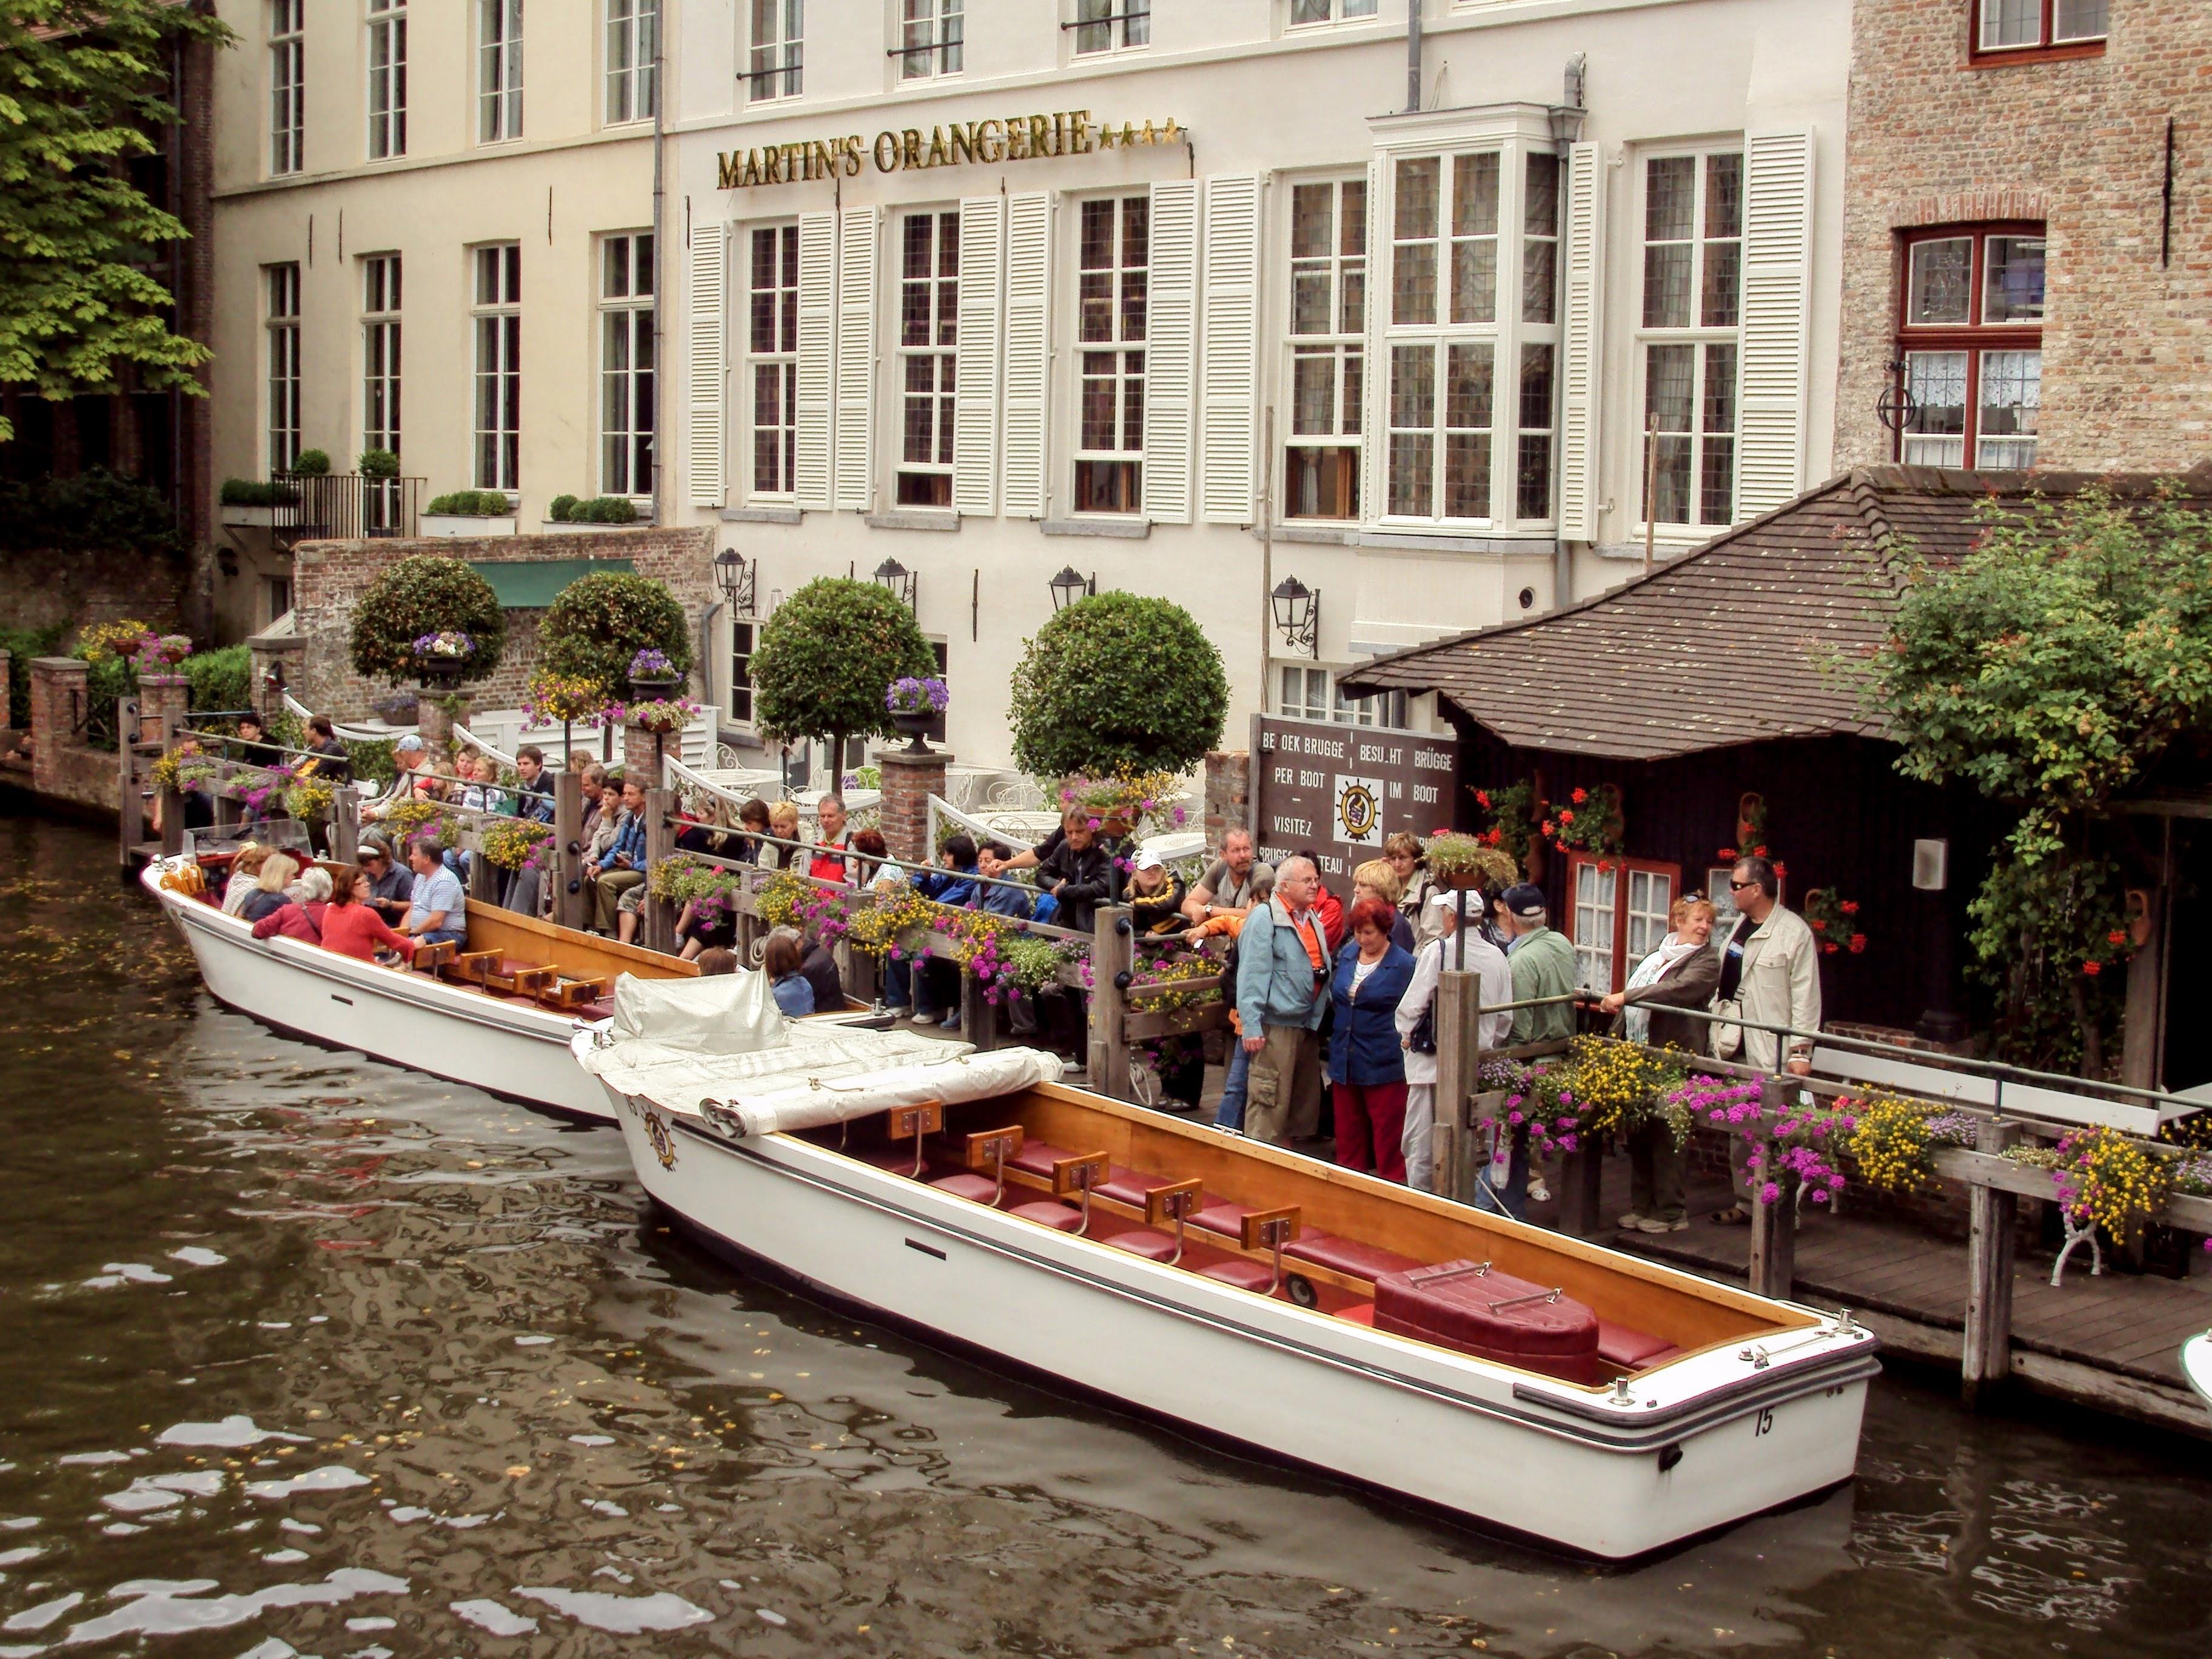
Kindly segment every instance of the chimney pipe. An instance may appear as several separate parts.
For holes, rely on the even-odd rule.
[[[1422,106],[1423,9],[1425,0],[1408,0],[1407,66],[1407,104],[1405,113],[1419,112]]]

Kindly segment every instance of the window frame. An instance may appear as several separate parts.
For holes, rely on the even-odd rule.
[[[601,42],[604,52],[602,125],[617,126],[653,120],[658,112],[659,33],[663,0],[605,0]],[[617,66],[617,40],[628,61]],[[617,18],[617,7],[624,9]]]
[[[1279,266],[1285,283],[1285,329],[1277,359],[1287,425],[1271,464],[1279,468],[1283,520],[1323,524],[1357,524],[1365,506],[1363,489],[1366,448],[1368,283],[1374,262],[1370,234],[1373,216],[1368,175],[1364,172],[1292,178],[1284,184],[1288,194]],[[1326,356],[1329,361],[1334,432],[1299,431],[1299,364]],[[1297,250],[1297,193],[1317,187],[1329,191],[1328,252],[1300,256]],[[1305,334],[1297,331],[1300,276],[1325,277],[1331,329]],[[1310,475],[1321,483],[1322,469],[1334,473],[1348,500],[1348,513],[1302,512],[1299,479]],[[1358,191],[1358,252],[1346,251],[1347,193]],[[1348,293],[1355,276],[1360,295],[1355,306]]]
[[[301,351],[302,331],[301,267],[297,261],[276,263],[262,267],[265,375],[263,437],[268,474],[289,472],[301,449],[302,376]]]
[[[520,486],[521,299],[520,242],[499,242],[471,248],[471,474],[475,489],[517,495]],[[491,298],[484,297],[487,270],[495,270]],[[486,424],[488,379],[490,386],[492,424]],[[486,343],[493,345],[487,368]],[[487,450],[488,441],[497,446],[496,453]]]
[[[1741,477],[1744,262],[1747,220],[1747,148],[1739,139],[1690,146],[1656,147],[1638,151],[1632,222],[1638,256],[1635,280],[1632,404],[1635,422],[1635,492],[1632,514],[1633,533],[1680,542],[1705,540],[1737,522]],[[1655,242],[1648,234],[1651,169],[1656,162],[1691,160],[1693,198],[1688,299],[1691,321],[1680,325],[1647,323],[1651,247],[1674,243],[1671,238]],[[1661,430],[1660,438],[1686,437],[1689,441],[1688,472],[1683,501],[1691,517],[1647,520],[1645,506],[1650,485],[1654,351],[1687,348],[1691,363],[1687,432]],[[1734,323],[1710,325],[1703,319],[1711,249],[1732,241],[1736,250]],[[1738,161],[1738,216],[1734,237],[1709,235],[1713,159],[1732,156]],[[1729,498],[1725,518],[1707,518],[1703,507],[1711,439],[1725,435],[1730,443]],[[1734,353],[1729,426],[1725,432],[1710,425],[1715,348]]]
[[[723,706],[723,720],[734,727],[750,732],[757,727],[756,696],[750,665],[757,650],[761,618],[754,614],[738,615],[733,611],[727,619],[725,657],[729,676]],[[743,713],[738,708],[743,698]]]
[[[1282,27],[1285,35],[1381,21],[1380,0],[1283,0]],[[1300,6],[1319,3],[1327,8],[1327,15],[1319,18],[1299,19]],[[1368,9],[1347,15],[1346,7],[1352,4],[1362,4]]]
[[[1067,451],[1070,513],[1085,517],[1141,520],[1144,514],[1145,408],[1151,374],[1152,199],[1147,187],[1077,197],[1066,218],[1074,246],[1067,267],[1074,275],[1068,378],[1073,406]],[[1122,441],[1116,447],[1093,447],[1085,443],[1085,408],[1088,387],[1097,382],[1112,387],[1114,433]],[[1085,266],[1084,225],[1091,210],[1102,204],[1113,207],[1112,264],[1093,267]],[[1111,331],[1109,337],[1085,341],[1084,277],[1108,273]],[[1127,263],[1129,209],[1139,204],[1146,218],[1143,264]],[[1133,276],[1141,276],[1141,316],[1136,334],[1127,333]],[[1096,474],[1102,485],[1111,479],[1112,488],[1086,499],[1086,469],[1116,469]],[[1113,367],[1096,374],[1090,372],[1093,357],[1115,358]],[[1125,505],[1097,505],[1098,501],[1123,498]],[[1129,358],[1142,359],[1133,370]],[[1127,442],[1133,428],[1136,443]]]
[[[364,99],[368,119],[366,146],[369,161],[395,160],[407,155],[407,69],[408,21],[407,0],[368,0],[364,37]],[[380,44],[387,55],[381,66],[376,60]],[[380,76],[383,77],[384,99],[379,104]]]
[[[901,209],[894,218],[896,266],[890,274],[894,290],[890,316],[895,322],[890,366],[893,379],[888,405],[891,422],[892,500],[900,509],[951,511],[958,343],[960,213],[957,204],[939,204]],[[918,405],[927,405],[933,459],[915,460],[907,453],[913,433],[910,418]],[[929,271],[918,278],[907,270],[912,226],[929,223]],[[912,344],[906,337],[908,305],[914,289],[923,290],[927,319],[924,342]],[[915,365],[928,362],[933,385],[920,388],[911,384]],[[909,497],[910,480],[917,493]]]
[[[750,0],[743,66],[738,76],[746,84],[746,104],[752,105],[804,96],[805,0]],[[763,40],[760,27],[763,6],[778,19],[779,29],[773,40]],[[780,76],[783,85],[773,88]],[[763,90],[763,82],[773,89]]]
[[[965,25],[968,0],[896,0],[896,14],[892,27],[899,42],[887,54],[897,63],[895,84],[961,76],[964,72]]]
[[[477,143],[481,145],[514,143],[524,137],[524,0],[477,0],[478,22],[477,49]]]
[[[751,222],[743,227],[744,311],[735,321],[744,344],[744,374],[741,417],[746,497],[781,504],[796,504],[796,475],[799,280],[799,229],[796,218]],[[772,368],[777,371],[782,418],[771,428],[763,429],[758,420],[761,369]],[[761,434],[765,429],[775,433],[785,488],[764,488],[760,485]],[[763,295],[769,295],[775,349],[763,350],[757,346],[757,308]],[[775,282],[764,287],[758,281],[763,237],[775,238]]]
[[[304,69],[304,0],[266,0],[268,61],[270,71],[270,119],[268,161],[270,177],[289,177],[304,172],[305,78]]]
[[[362,428],[364,448],[382,448],[400,455],[404,428],[404,263],[401,253],[392,252],[364,255],[361,259],[362,342],[363,347]]]
[[[1267,690],[1278,716],[1361,729],[1411,732],[1409,696],[1403,691],[1376,692],[1362,698],[1347,698],[1340,689],[1342,678],[1354,670],[1355,665],[1334,665],[1279,660],[1273,665],[1277,671],[1274,684]],[[1298,690],[1295,703],[1287,691],[1295,677]],[[1315,702],[1317,676],[1321,702]]]
[[[1683,895],[1681,866],[1669,861],[1628,857],[1601,858],[1577,849],[1566,853],[1565,896],[1558,928],[1575,949],[1577,987],[1605,994],[1623,989],[1634,964],[1629,935],[1632,875],[1664,877],[1668,884],[1668,905],[1658,912],[1662,938],[1667,909]],[[1612,913],[1603,943],[1577,937],[1580,872],[1584,866],[1613,880]],[[1609,983],[1600,987],[1585,986],[1583,966],[1586,955],[1601,951],[1610,958]],[[1656,913],[1645,910],[1634,913],[1647,917]]]
[[[653,233],[649,228],[605,234],[598,239],[599,386],[597,476],[599,493],[645,501],[652,497],[657,463],[657,316]],[[613,292],[612,260],[621,259],[624,272],[621,292]],[[618,367],[610,362],[618,337],[629,356]],[[619,425],[614,420],[618,400],[626,419]]]
[[[2039,27],[2036,40],[2009,46],[1984,45],[1985,26],[1990,7],[1997,0],[1972,0],[1967,9],[1968,63],[1971,66],[1983,68],[2101,56],[2106,52],[2112,28],[2108,6],[2104,33],[2060,37],[2057,34],[2058,9],[2063,0],[2039,0]]]
[[[2037,360],[2037,409],[2039,416],[2043,335],[2049,318],[2048,235],[2046,221],[2009,220],[1914,227],[1898,234],[1892,389],[1899,392],[1911,386],[1914,356],[1963,354],[1965,363],[1958,471],[2024,470],[1983,465],[1978,452],[1984,440],[1981,393],[1984,356],[1994,352],[2033,353]],[[1981,323],[1986,297],[1987,247],[1990,238],[2042,240],[2045,252],[2044,315],[2032,323]],[[1966,321],[1921,324],[1911,322],[1912,251],[1922,245],[1962,239],[1970,241]],[[1947,435],[1912,433],[1903,421],[1892,438],[1893,457],[1902,463],[1913,438]],[[2039,433],[2002,434],[1991,441],[2029,442],[2040,447]],[[1919,461],[1909,464],[1936,465],[1941,463]]]
[[[1156,0],[1072,0],[1071,17],[1061,24],[1070,43],[1070,59],[1099,58],[1148,49],[1152,44],[1151,25]],[[1090,31],[1105,29],[1104,45],[1085,46],[1085,38],[1097,39]],[[1139,37],[1132,40],[1133,26],[1142,26]],[[1085,16],[1092,11],[1102,12],[1101,15]]]

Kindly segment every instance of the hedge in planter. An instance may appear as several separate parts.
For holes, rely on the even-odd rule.
[[[1219,653],[1189,613],[1167,599],[1111,592],[1079,600],[1050,619],[1030,642],[1012,678],[1009,714],[1016,764],[1037,778],[1189,770],[1219,741],[1228,707],[1229,690]]]
[[[539,626],[540,664],[545,671],[616,688],[620,699],[629,701],[634,692],[628,669],[640,650],[659,650],[679,677],[691,665],[688,625],[681,605],[659,580],[634,574],[600,571],[578,578],[554,598]]]
[[[934,658],[906,605],[874,581],[830,578],[813,580],[791,596],[764,624],[750,665],[758,718],[764,732],[776,740],[829,739],[842,763],[843,740],[854,736],[888,735],[894,730],[884,701],[886,687],[902,677],[925,678],[936,672]]]
[[[449,630],[467,633],[477,646],[460,676],[465,682],[484,680],[498,667],[506,639],[506,615],[489,582],[461,560],[441,555],[423,555],[400,560],[376,579],[355,609],[350,643],[352,665],[357,672],[396,684],[414,677],[419,670],[412,643],[423,635]]]

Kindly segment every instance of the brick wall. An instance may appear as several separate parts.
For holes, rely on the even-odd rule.
[[[1842,337],[1836,456],[1838,467],[1894,459],[1893,441],[1875,414],[1894,354],[1899,279],[1897,231],[1920,226],[1999,218],[2041,218],[2049,235],[2039,464],[2084,471],[2181,469],[2212,453],[2212,5],[2111,0],[2111,40],[2100,56],[1969,66],[1972,0],[1856,0],[1848,137]],[[2177,126],[2170,264],[2160,263],[2167,116]]]
[[[880,753],[877,757],[882,780],[878,824],[891,854],[911,864],[934,865],[936,850],[929,845],[927,798],[932,794],[945,795],[948,753],[939,750],[925,758],[893,752]]]
[[[377,574],[402,558],[421,554],[441,554],[480,562],[536,562],[586,558],[629,558],[638,573],[665,582],[684,609],[695,654],[699,623],[713,599],[713,529],[647,527],[583,537],[569,534],[484,538],[305,542],[295,551],[295,626],[304,643],[294,695],[313,709],[344,720],[365,718],[390,689],[355,675],[349,659],[353,610]],[[509,611],[508,635],[501,666],[490,678],[470,687],[477,709],[519,707],[527,681],[538,665],[537,628],[542,611]]]
[[[1204,769],[1204,829],[1208,853],[1218,851],[1227,829],[1250,829],[1249,756],[1246,751],[1212,751],[1206,756]]]

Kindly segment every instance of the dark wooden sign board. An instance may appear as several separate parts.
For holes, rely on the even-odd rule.
[[[1384,839],[1402,830],[1424,836],[1454,822],[1460,765],[1456,738],[1279,717],[1255,716],[1250,745],[1253,829],[1260,858],[1273,866],[1305,848],[1316,853],[1324,884],[1342,900],[1350,900],[1352,871],[1361,863],[1381,857]]]

